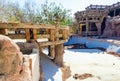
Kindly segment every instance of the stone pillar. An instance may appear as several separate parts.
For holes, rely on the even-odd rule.
[[[89,30],[88,26],[89,28],[89,24],[87,16],[86,18],[86,32],[87,34]]]
[[[83,24],[80,24],[80,28],[78,29],[80,29],[79,34],[82,35],[82,28]]]
[[[97,27],[98,31],[98,34],[100,37],[101,33],[101,24],[102,23],[98,22],[96,23],[95,23]]]
[[[55,57],[53,61],[54,61],[54,63],[61,67],[63,66],[63,59],[64,49],[63,44],[59,44],[55,46]]]
[[[114,8],[114,15],[112,16],[116,16],[116,10]]]

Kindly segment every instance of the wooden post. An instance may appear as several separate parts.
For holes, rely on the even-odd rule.
[[[58,34],[59,36],[59,22],[55,21],[55,41],[58,41],[59,39]]]
[[[51,56],[54,60],[55,54],[55,47],[56,46],[53,45],[49,46],[49,56]],[[50,32],[50,37],[49,41],[52,42],[56,41],[55,40],[55,36],[54,38],[55,35],[55,33],[54,29],[51,29]]]
[[[63,66],[63,57],[64,51],[63,47],[64,49],[63,44],[58,44],[60,45],[56,45],[55,48],[55,57],[53,61],[54,61],[54,63],[61,67]]]
[[[63,47],[64,49],[63,44],[57,44],[59,45],[55,45],[55,58],[53,59],[54,63],[56,63],[58,66],[62,67],[63,65],[63,51],[64,53]],[[59,31],[58,27],[59,29],[59,24],[56,20],[55,25],[56,28],[55,33],[55,41],[58,41],[59,40],[58,36],[59,34],[58,30]]]
[[[67,30],[62,30],[63,34],[63,40],[66,40],[67,38]]]
[[[0,29],[0,34],[4,34],[3,29]]]
[[[26,28],[25,32],[26,30],[26,41],[29,42],[30,40],[30,33],[29,28]]]
[[[46,29],[46,34],[49,34],[49,29]]]
[[[6,29],[0,29],[0,34],[7,35],[8,35],[8,30]]]
[[[37,40],[37,29],[33,29],[33,34],[34,40]]]

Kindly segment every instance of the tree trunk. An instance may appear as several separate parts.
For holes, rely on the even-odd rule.
[[[63,55],[64,51],[63,47],[64,49],[63,44],[58,44],[60,45],[56,45],[55,48],[55,57],[53,61],[54,61],[54,64],[55,62],[58,66],[62,67],[63,65]]]

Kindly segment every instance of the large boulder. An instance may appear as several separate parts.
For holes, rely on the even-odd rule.
[[[22,61],[23,56],[19,49],[19,47],[9,38],[5,36],[1,35],[0,36],[0,75],[7,75],[13,73],[15,73],[17,69],[16,68],[20,66],[22,66],[23,60]]]
[[[28,57],[23,56],[23,55],[20,51],[19,47],[8,37],[6,36],[0,35],[0,81],[32,81],[31,76],[30,65],[29,61],[29,57],[27,56]]]

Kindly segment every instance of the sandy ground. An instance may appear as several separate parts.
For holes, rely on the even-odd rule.
[[[119,57],[115,57],[111,55],[109,55],[100,51],[101,50],[93,49],[73,49],[69,50],[65,50],[64,58],[64,62],[66,62],[66,64],[70,66],[71,72],[71,77],[70,77],[65,81],[120,81],[120,59]],[[79,75],[81,77],[86,77],[81,75],[87,74],[91,75],[86,78],[82,79],[83,78],[78,78],[76,79],[72,77],[76,75],[75,74]]]
[[[99,50],[95,49],[73,49],[67,50],[66,48],[64,56],[64,62],[68,67],[69,65],[71,72],[71,76],[65,81],[120,81],[120,57],[116,57],[105,53]],[[62,73],[61,69],[52,62],[47,56],[43,55],[41,61],[42,68],[44,76],[44,81],[63,81],[62,77]],[[15,42],[19,42],[20,40],[14,40]],[[78,76],[75,80],[75,76],[77,74]],[[21,41],[25,42],[25,40],[23,40]],[[45,41],[43,40],[38,40],[41,41]],[[48,53],[47,51],[44,52]]]
[[[40,60],[43,72],[43,79],[44,77],[43,81],[62,81],[62,73],[61,69],[52,62],[46,55],[42,54],[41,56],[41,60]]]
[[[66,49],[65,52],[64,57],[64,61],[65,65],[69,66],[71,71],[69,72],[71,72],[71,76],[70,77],[65,80],[67,81],[120,81],[120,57],[116,57],[112,55],[106,54],[106,53],[101,51],[97,49],[69,49],[71,50]],[[42,66],[43,70],[44,77],[44,81],[63,81],[62,77],[62,73],[61,69],[54,64],[46,55],[43,55],[41,61]],[[77,74],[78,76],[75,80],[75,76]],[[63,74],[66,75],[68,74]]]

